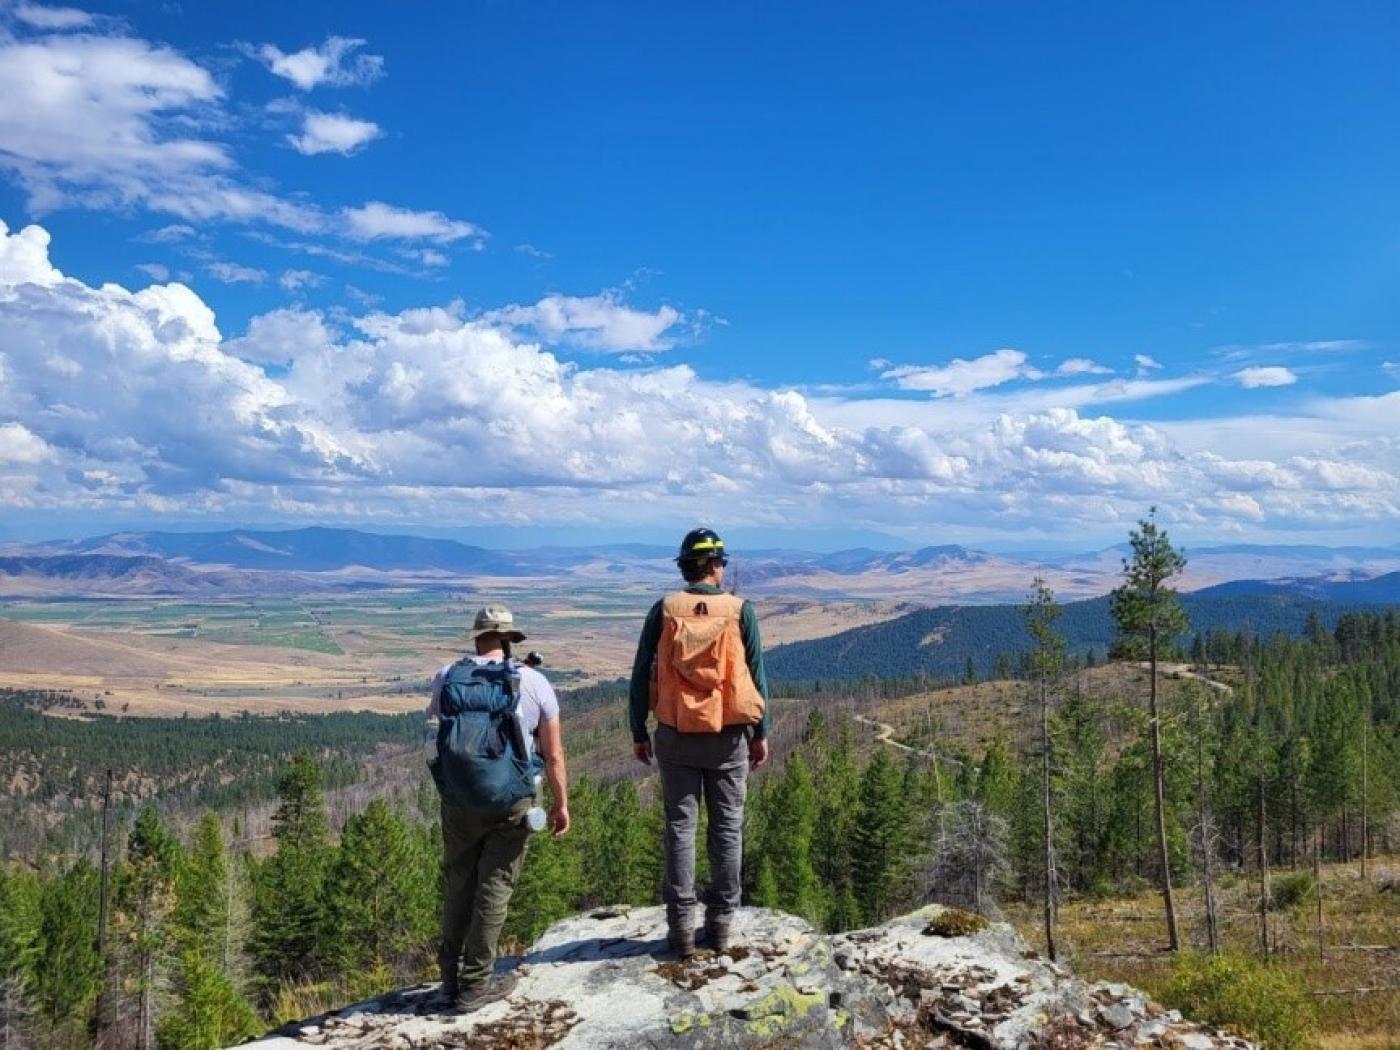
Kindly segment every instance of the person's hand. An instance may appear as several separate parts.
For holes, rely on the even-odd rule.
[[[767,738],[754,739],[749,742],[749,758],[750,766],[754,768],[762,766],[769,759],[769,744]]]
[[[646,765],[652,764],[653,754],[651,741],[647,740],[645,741],[635,742],[633,747],[636,760]]]
[[[557,838],[567,833],[571,826],[571,817],[567,805],[554,804],[551,808],[548,817],[548,823],[553,837]]]

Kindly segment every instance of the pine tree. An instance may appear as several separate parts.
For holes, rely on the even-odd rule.
[[[122,978],[122,991],[133,1012],[117,1019],[117,1030],[129,1033],[130,1044],[140,1050],[151,1050],[154,1046],[158,1003],[172,946],[171,927],[176,904],[176,882],[182,859],[179,844],[161,820],[153,806],[146,806],[140,811],[130,834],[115,896],[114,929],[119,946],[115,961]]]
[[[190,947],[182,956],[176,975],[176,1005],[160,1022],[157,1035],[161,1050],[213,1050],[244,1041],[260,1033],[262,1026],[251,1006],[227,975],[201,951]]]
[[[335,958],[342,973],[355,974],[365,972],[407,976],[407,969],[400,966],[415,948],[427,940],[423,917],[431,914],[434,885],[425,883],[414,855],[414,845],[407,827],[381,797],[373,799],[363,812],[348,817],[326,884],[329,927],[334,938]]]
[[[0,1050],[17,1050],[27,1044],[33,1007],[32,994],[36,968],[43,961],[39,955],[41,885],[38,877],[20,870],[9,872],[0,866]]]
[[[330,954],[325,905],[325,882],[331,856],[327,840],[327,822],[321,770],[309,753],[300,751],[293,757],[279,783],[280,803],[271,820],[278,851],[257,868],[252,901],[253,935],[251,945],[263,994],[270,994],[281,982],[317,975]]]
[[[1124,560],[1125,583],[1111,593],[1111,612],[1125,640],[1145,645],[1149,668],[1149,724],[1152,748],[1152,779],[1155,797],[1159,876],[1165,911],[1170,951],[1181,949],[1171,875],[1166,818],[1165,778],[1162,755],[1157,666],[1160,652],[1187,629],[1187,620],[1176,594],[1166,583],[1183,571],[1186,561],[1172,546],[1165,531],[1157,528],[1154,507],[1129,537],[1134,557]]]
[[[884,747],[875,752],[861,777],[858,814],[854,830],[852,856],[853,892],[861,909],[863,921],[871,924],[884,921],[902,901],[909,873],[907,859],[907,814],[902,795],[902,776]]]
[[[1058,898],[1058,884],[1052,799],[1052,765],[1050,723],[1051,695],[1063,670],[1066,641],[1054,626],[1062,611],[1044,580],[1038,576],[1033,581],[1031,599],[1024,612],[1034,644],[1030,661],[1039,714],[1041,761],[1041,801],[1043,848],[1044,926],[1048,956],[1053,962],[1056,958],[1055,929]]]
[[[183,950],[193,950],[222,967],[227,967],[230,954],[230,870],[220,821],[216,813],[207,812],[198,821],[191,846],[177,877],[178,902],[175,909],[174,922],[178,942]]]
[[[817,799],[811,776],[801,755],[795,752],[788,760],[775,791],[764,847],[764,858],[770,858],[777,891],[778,906],[786,911],[818,922],[826,910],[812,858],[812,846],[818,815]]]
[[[87,860],[79,860],[62,874],[44,879],[40,899],[39,932],[35,951],[44,964],[35,968],[33,979],[33,1001],[36,1020],[53,1045],[62,1045],[70,1040],[58,1034],[85,1030],[87,1017],[97,994],[101,970],[101,961],[96,950],[98,872]]]
[[[819,748],[815,784],[818,803],[818,820],[813,833],[813,862],[821,885],[826,888],[832,899],[831,910],[826,919],[827,929],[837,932],[860,924],[861,917],[855,901],[852,853],[860,800],[860,777],[856,767],[851,740],[849,721],[843,721],[834,735],[834,739],[824,753]]]

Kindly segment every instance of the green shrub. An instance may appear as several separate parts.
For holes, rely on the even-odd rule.
[[[968,936],[986,929],[989,924],[987,919],[979,915],[953,908],[944,908],[932,918],[922,931],[925,936],[954,937]]]
[[[1270,911],[1287,911],[1302,904],[1313,894],[1314,882],[1311,873],[1301,871],[1282,875],[1272,880],[1270,887]]]
[[[1278,967],[1240,956],[1183,955],[1177,962],[1160,998],[1194,1020],[1220,1027],[1235,1027],[1270,1050],[1310,1050],[1318,1045],[1314,1038],[1315,1022],[1314,1007],[1296,977]]]

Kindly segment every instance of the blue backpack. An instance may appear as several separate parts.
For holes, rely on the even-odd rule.
[[[451,806],[485,812],[507,812],[520,800],[534,795],[534,768],[516,712],[519,701],[519,670],[511,660],[478,664],[470,656],[451,666],[444,678],[441,692],[436,761],[429,765],[443,801]]]

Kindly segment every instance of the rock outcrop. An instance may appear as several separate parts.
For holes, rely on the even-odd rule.
[[[1126,985],[1087,984],[1030,952],[1010,928],[933,906],[870,929],[823,936],[801,919],[767,910],[744,909],[735,920],[735,946],[723,957],[704,952],[682,963],[666,953],[664,912],[658,908],[608,908],[567,919],[551,927],[526,955],[501,961],[521,975],[512,997],[461,1016],[442,1003],[435,984],[408,989],[288,1028],[254,1045],[263,1050],[315,1047],[374,1048],[498,1047],[513,1050],[633,1047],[896,1047],[1051,1048],[1150,1046],[1186,1050],[1250,1047],[1246,1042],[1185,1021]]]

